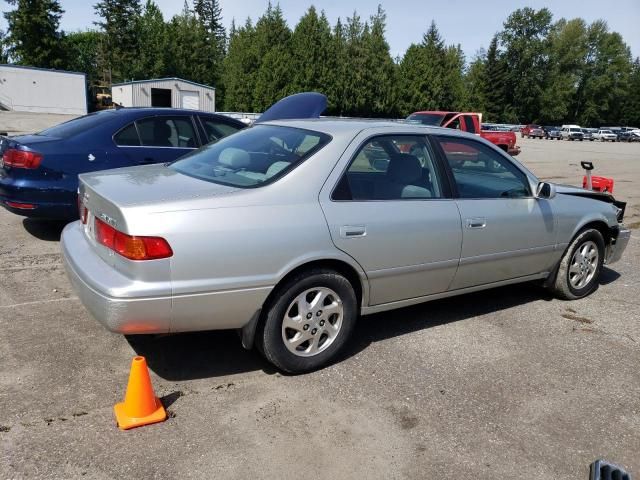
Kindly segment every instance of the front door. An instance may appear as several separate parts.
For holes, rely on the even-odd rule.
[[[463,242],[459,268],[451,288],[457,289],[522,277],[548,271],[553,263],[556,238],[556,227],[551,201],[534,197],[526,175],[508,158],[482,142],[472,139],[442,135],[436,137],[453,175],[458,197],[457,202],[462,220]]]
[[[353,156],[347,151],[351,159],[348,167],[336,185],[330,185],[331,191],[329,198],[321,201],[334,244],[355,259],[366,271],[370,287],[370,305],[376,305],[443,292],[448,289],[457,269],[462,239],[460,218],[455,201],[450,198],[442,180],[442,168],[437,164],[432,150],[423,135],[382,135],[368,138],[363,134],[363,138],[357,142],[358,148]]]

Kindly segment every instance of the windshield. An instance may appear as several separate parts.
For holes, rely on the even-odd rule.
[[[570,128],[570,131],[573,132],[577,132],[582,133],[581,129],[579,128]]]
[[[67,138],[90,129],[115,117],[113,110],[107,110],[80,117],[71,120],[41,131],[35,134],[60,138]]]
[[[602,130],[601,134],[602,133],[607,134],[612,134],[614,133],[610,130]]]
[[[269,125],[259,125],[241,131],[194,152],[173,163],[169,167],[179,172],[205,181],[243,188],[257,187],[281,178],[303,161],[323,147],[330,141],[330,137],[322,133],[295,128]]]
[[[433,114],[421,113],[417,113],[409,116],[406,120],[413,123],[419,123],[425,125],[440,126],[443,118],[443,114]]]

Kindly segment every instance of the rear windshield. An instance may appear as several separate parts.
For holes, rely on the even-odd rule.
[[[234,134],[194,152],[173,163],[169,167],[181,173],[206,181],[242,188],[251,188],[275,181],[285,175],[303,161],[323,147],[330,141],[330,137],[323,133],[295,128],[267,125],[258,125]]]
[[[419,123],[425,125],[436,126],[440,126],[443,118],[443,114],[432,114],[421,113],[417,114],[413,114],[406,118],[407,121],[413,123]]]
[[[71,120],[41,131],[35,134],[38,135],[49,136],[59,138],[69,138],[77,134],[93,128],[116,117],[114,110],[107,110],[80,117]]]

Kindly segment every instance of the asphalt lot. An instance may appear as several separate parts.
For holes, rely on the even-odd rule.
[[[640,230],[635,230],[623,261],[606,269],[599,290],[584,300],[569,302],[556,300],[534,285],[513,286],[440,301],[361,319],[347,353],[339,363],[313,374],[289,377],[275,372],[257,353],[243,351],[234,331],[131,339],[106,332],[79,304],[64,274],[59,253],[60,226],[25,220],[0,209],[0,478],[325,478],[465,478],[587,479],[590,462],[600,457],[622,464],[637,477],[640,473]],[[640,217],[640,145],[558,142],[518,139],[524,148],[520,159],[542,177],[573,184],[580,182],[579,160],[596,160],[596,172],[616,177],[616,194],[631,201],[628,211],[635,221]],[[122,433],[115,425],[112,408],[124,395],[131,358],[138,353],[147,356],[156,390],[171,414],[164,423]]]

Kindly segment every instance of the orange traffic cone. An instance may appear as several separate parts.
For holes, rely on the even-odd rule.
[[[145,358],[141,356],[135,356],[132,361],[129,379],[124,402],[115,405],[114,410],[118,425],[120,429],[124,430],[159,422],[166,420],[167,416],[166,412],[159,399],[155,396],[152,385]]]

